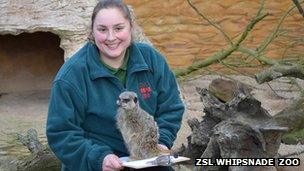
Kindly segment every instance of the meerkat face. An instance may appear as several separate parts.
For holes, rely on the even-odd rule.
[[[129,91],[126,91],[124,92],[119,95],[119,99],[117,101],[117,105],[122,108],[126,110],[130,110],[135,109],[138,105],[138,103],[137,94],[133,92]]]

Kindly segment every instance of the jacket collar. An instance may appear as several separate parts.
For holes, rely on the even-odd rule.
[[[87,62],[89,69],[90,77],[93,81],[94,80],[100,77],[114,77],[106,67],[102,66],[99,55],[99,51],[96,45],[90,42],[89,42],[85,45],[87,48]],[[142,54],[136,44],[132,42],[129,48],[129,60],[127,68],[128,75],[129,74],[136,72],[145,70],[149,70],[149,68]]]
[[[128,74],[132,74],[132,73],[150,69],[145,59],[140,50],[136,44],[137,43],[132,42],[129,48],[129,62],[127,68],[127,70]]]

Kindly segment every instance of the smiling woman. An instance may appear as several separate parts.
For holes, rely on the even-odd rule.
[[[116,115],[118,107],[116,103],[120,94],[124,91],[128,90],[136,93],[140,107],[153,117],[157,124],[159,132],[157,147],[163,149],[171,148],[181,125],[182,116],[184,111],[184,106],[180,98],[176,80],[165,59],[157,50],[146,44],[133,42],[131,32],[133,25],[129,8],[120,0],[100,0],[93,10],[90,40],[63,65],[53,82],[46,131],[48,142],[50,147],[62,163],[62,170],[101,170],[106,171],[128,169],[122,167],[122,163],[119,158],[130,155],[122,136],[116,126]],[[172,170],[172,167],[158,167],[151,170],[167,171]]]

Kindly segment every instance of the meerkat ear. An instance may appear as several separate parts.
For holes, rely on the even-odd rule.
[[[138,100],[137,97],[134,97],[134,103],[137,103]]]

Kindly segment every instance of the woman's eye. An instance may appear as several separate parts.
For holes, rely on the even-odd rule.
[[[116,27],[115,30],[117,32],[121,31],[122,29],[123,31],[123,27]]]
[[[100,32],[106,32],[107,29],[103,28],[98,28],[97,30]]]

